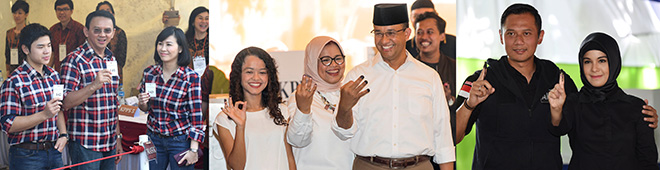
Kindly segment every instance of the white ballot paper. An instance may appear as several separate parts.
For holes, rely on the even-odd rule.
[[[106,65],[107,69],[108,69],[112,72],[112,76],[119,76],[118,66],[117,62],[113,60],[114,61],[106,61]]]
[[[52,97],[55,98],[59,98],[61,100],[63,99],[63,95],[64,85],[59,84],[57,85],[53,85]]]
[[[149,94],[150,98],[152,97],[156,97],[156,84],[154,83],[145,83],[145,88],[147,93]]]

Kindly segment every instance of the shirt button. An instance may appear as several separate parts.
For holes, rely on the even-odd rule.
[[[396,142],[395,144],[394,142],[393,146],[397,146]]]
[[[397,128],[397,125],[392,126],[395,128]]]

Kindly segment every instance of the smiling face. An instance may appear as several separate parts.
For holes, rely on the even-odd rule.
[[[504,44],[506,52],[509,58],[509,61],[518,62],[527,62],[532,60],[537,47],[542,42],[544,31],[538,32],[538,28],[535,24],[535,19],[533,15],[529,13],[524,13],[520,14],[512,14],[507,17],[500,31],[500,39],[502,44]]]
[[[375,39],[375,45],[382,57],[386,62],[393,61],[398,59],[405,58],[406,54],[405,45],[406,47],[406,42],[411,32],[410,28],[404,28],[403,24],[397,24],[393,25],[383,26],[378,26],[374,25],[374,33],[376,34],[380,33],[385,35],[380,36],[376,35],[374,41]],[[393,35],[388,35],[389,33],[393,33]]]
[[[439,47],[441,42],[445,40],[445,34],[440,32],[437,28],[437,22],[434,18],[428,18],[421,21],[416,24],[417,32],[416,30],[415,42],[418,49],[424,54],[429,55],[439,51]]]
[[[177,62],[178,58],[178,54],[182,52],[181,46],[178,44],[174,35],[170,35],[170,36],[165,39],[165,40],[158,42],[157,46],[158,54],[163,63],[176,62]]]
[[[266,66],[263,60],[262,60],[256,56],[252,55],[245,56],[245,60],[242,66],[241,73],[241,85],[243,89],[244,96],[248,96],[251,95],[256,96],[261,94],[268,84],[268,75]]]
[[[28,15],[24,10],[19,8],[16,12],[13,13],[13,17],[14,21],[16,24],[16,25],[25,24],[25,19],[26,19]]]
[[[594,87],[602,87],[607,81],[609,77],[609,66],[608,59],[605,53],[599,50],[590,50],[585,53],[582,61],[584,74],[589,83]]]
[[[205,32],[208,30],[209,22],[209,13],[207,12],[203,12],[201,13],[195,17],[194,25],[196,33],[197,32]]]
[[[319,77],[328,83],[333,84],[339,83],[342,80],[345,69],[345,62],[341,62],[341,64],[337,64],[334,60],[330,60],[330,65],[328,66],[324,65],[321,59],[335,58],[339,57],[343,58],[344,57],[341,52],[339,48],[336,44],[332,43],[327,43],[324,47],[321,52],[319,57],[319,61],[317,65]]]
[[[113,22],[110,18],[102,17],[95,17],[91,19],[90,28],[84,27],[84,33],[87,38],[88,42],[94,50],[95,52],[99,53],[103,53],[103,52],[113,37],[114,33],[114,26]]]
[[[29,48],[24,45],[22,46],[23,50],[26,54],[27,55],[26,60],[29,64],[35,68],[46,64],[50,61],[51,53],[51,42],[50,37],[46,35],[41,37],[34,41],[32,43]]]
[[[56,15],[59,21],[64,23],[68,23],[71,19],[71,17],[73,9],[67,4],[64,4],[56,6],[55,11],[56,11]]]

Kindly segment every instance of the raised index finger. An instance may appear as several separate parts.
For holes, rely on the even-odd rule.
[[[487,70],[486,66],[485,68],[484,66],[477,80],[484,80]]]
[[[565,81],[563,72],[561,73],[560,74],[559,81],[559,85],[563,88],[564,87],[564,83]]]

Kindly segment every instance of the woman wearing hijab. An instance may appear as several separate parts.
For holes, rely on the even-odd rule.
[[[289,112],[294,114],[287,132],[288,141],[293,147],[294,159],[295,157],[297,169],[313,169],[317,170],[328,169],[352,169],[354,155],[349,148],[350,140],[342,141],[331,130],[331,124],[340,95],[340,89],[345,69],[345,57],[338,42],[334,39],[326,36],[320,36],[312,39],[306,47],[304,63],[304,73],[301,82],[296,91],[288,101],[288,106]]]
[[[573,154],[568,169],[658,169],[657,158],[658,158],[653,131],[644,120],[644,116],[640,113],[645,102],[634,96],[626,94],[618,85],[616,79],[621,69],[621,58],[617,42],[607,34],[597,32],[588,35],[582,43],[579,55],[580,76],[584,85],[578,93],[566,96],[563,89],[563,75],[561,76],[559,82],[549,94],[552,113],[552,126],[551,131],[557,135],[562,135],[568,133]]]

